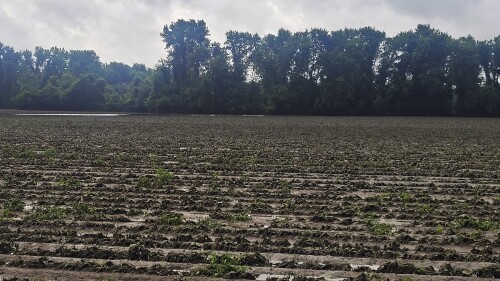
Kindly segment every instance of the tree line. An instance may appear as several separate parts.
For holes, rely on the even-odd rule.
[[[500,35],[491,40],[478,41],[471,36],[455,38],[428,25],[418,25],[416,29],[388,38],[385,33],[372,28],[346,29],[331,32],[324,29],[314,29],[293,33],[284,29],[264,37],[246,32],[230,31],[226,33],[226,41],[222,44],[209,40],[209,31],[204,21],[180,20],[164,26],[160,35],[165,44],[166,56],[152,69],[140,64],[128,65],[118,62],[102,63],[95,51],[36,47],[34,51],[18,51],[0,42],[0,108],[11,108],[49,110],[122,111],[167,113],[345,115],[477,116],[500,116]]]

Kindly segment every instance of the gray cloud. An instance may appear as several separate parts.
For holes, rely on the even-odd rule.
[[[261,34],[274,33],[281,27],[296,31],[317,27],[335,30],[347,27],[358,27],[371,26],[392,35],[415,28],[418,23],[427,23],[455,37],[471,34],[478,39],[491,39],[499,34],[500,18],[500,6],[496,0],[295,0],[90,0],[0,0],[0,41],[17,49],[33,49],[38,45],[48,48],[52,46],[63,47],[67,49],[94,49],[104,62],[119,61],[128,63],[139,62],[152,67],[165,54],[159,33],[164,25],[175,21],[180,18],[205,20],[211,32],[212,39],[224,43],[226,30],[246,31]]]

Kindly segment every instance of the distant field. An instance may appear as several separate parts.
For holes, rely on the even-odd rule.
[[[500,277],[500,119],[343,117],[197,116],[18,116],[4,110],[0,116],[0,277],[26,277],[45,280],[206,280],[216,278],[239,278],[265,280],[386,280],[486,280]]]

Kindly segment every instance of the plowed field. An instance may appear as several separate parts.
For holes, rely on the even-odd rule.
[[[329,117],[195,116],[18,116],[5,110],[0,116],[0,274],[6,281],[24,277],[33,280],[203,280],[222,278],[269,280],[485,280],[500,278],[500,119]]]

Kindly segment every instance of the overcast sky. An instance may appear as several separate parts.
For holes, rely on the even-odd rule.
[[[34,50],[35,45],[47,48],[56,46],[68,49],[90,49],[95,50],[103,62],[119,61],[131,64],[135,62],[143,63],[151,67],[161,58],[165,56],[164,46],[159,35],[164,25],[180,19],[204,19],[210,31],[212,40],[223,43],[226,30],[246,31],[262,35],[275,32],[282,27],[296,32],[315,27],[336,30],[346,27],[361,27],[370,26],[386,32],[390,36],[413,29],[420,23],[428,24],[455,37],[471,34],[477,39],[491,39],[500,34],[500,0],[0,0],[0,42],[18,49]]]

